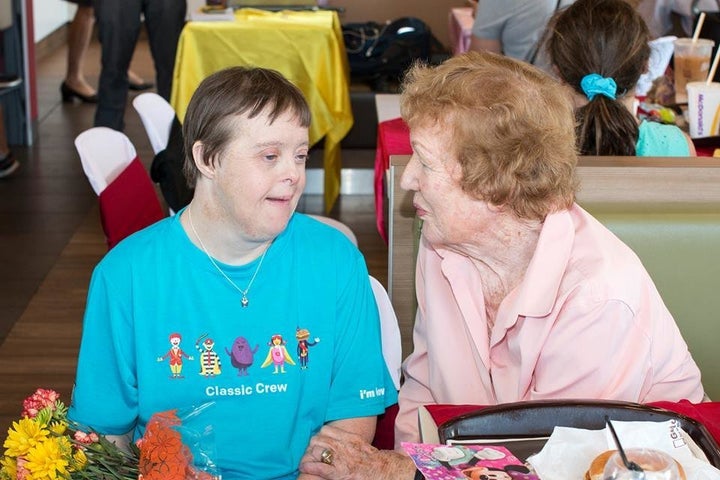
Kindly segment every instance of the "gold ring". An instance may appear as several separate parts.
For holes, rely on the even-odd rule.
[[[324,463],[328,465],[333,465],[333,459],[334,453],[331,449],[327,448],[322,451],[322,452],[320,456],[322,463]]]

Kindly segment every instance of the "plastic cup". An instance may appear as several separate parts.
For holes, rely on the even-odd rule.
[[[688,117],[689,133],[692,138],[698,138],[716,136],[720,135],[720,83],[714,82],[707,84],[704,82],[691,82],[687,84],[688,100]]]
[[[664,452],[658,450],[638,448],[624,450],[628,460],[634,462],[644,470],[641,472],[630,470],[625,466],[619,452],[615,452],[609,459],[605,467],[603,475],[603,480],[680,480],[680,475],[678,465],[670,455]]]
[[[714,45],[714,41],[707,39],[698,39],[694,42],[689,38],[681,38],[674,41],[674,71],[676,103],[683,103],[687,102],[687,92],[686,87],[689,82],[705,81],[707,77],[711,61],[712,49]]]

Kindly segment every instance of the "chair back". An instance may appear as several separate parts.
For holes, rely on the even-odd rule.
[[[396,389],[399,390],[400,386],[401,369],[402,355],[400,331],[397,318],[387,292],[383,285],[375,278],[371,276],[369,278],[378,309],[381,325],[381,335],[383,356]]]
[[[99,198],[101,221],[109,248],[113,248],[121,240],[163,218],[165,215],[150,177],[137,155],[135,148],[124,133],[104,127],[94,127],[76,136],[75,143],[85,172],[92,187]]]
[[[93,127],[83,132],[77,136],[74,143],[79,154],[83,169],[94,191],[98,196],[124,170],[137,155],[136,150],[131,141],[121,132],[105,127]]]
[[[175,113],[173,107],[162,97],[156,93],[152,92],[146,92],[135,97],[132,103],[134,108],[138,112],[151,144],[154,153],[157,154],[167,147],[170,134],[170,129]]]
[[[335,228],[345,234],[348,239],[356,246],[358,245],[357,239],[354,233],[351,228],[344,223],[338,220],[326,216],[311,214],[307,215],[319,221]]]

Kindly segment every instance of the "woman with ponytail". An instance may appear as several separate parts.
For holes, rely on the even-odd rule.
[[[647,69],[650,53],[648,29],[643,19],[626,0],[579,0],[553,17],[549,27],[546,47],[555,72],[563,82],[570,86],[575,94],[578,150],[581,155],[696,156],[692,140],[676,126],[649,121],[639,121],[634,114],[635,85],[643,72]]]

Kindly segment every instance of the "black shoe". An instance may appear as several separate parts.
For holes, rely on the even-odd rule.
[[[22,81],[17,75],[5,74],[0,74],[0,88],[10,88],[19,85]]]
[[[61,85],[60,89],[62,97],[62,101],[66,103],[72,102],[74,98],[78,98],[81,102],[88,103],[98,103],[98,94],[86,95],[79,92],[73,89],[66,84],[64,81]]]
[[[12,152],[8,152],[8,154],[4,156],[4,158],[0,159],[0,178],[6,177],[12,174],[20,166],[18,161],[12,157]]]
[[[154,87],[154,83],[149,82],[135,83],[130,82],[129,85],[129,89],[135,91],[143,91],[148,90]]]

